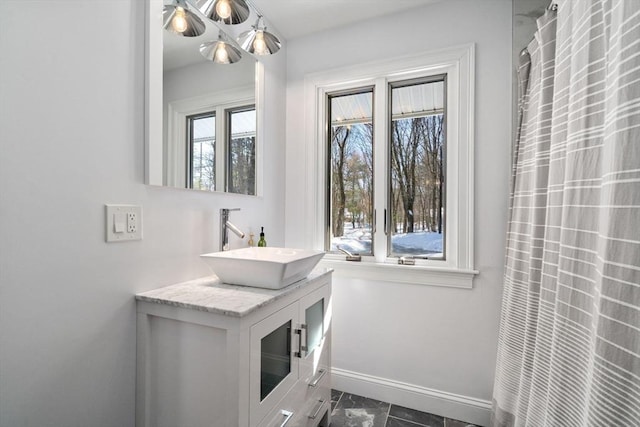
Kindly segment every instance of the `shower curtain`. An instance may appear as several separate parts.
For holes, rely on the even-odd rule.
[[[538,21],[538,31],[522,57],[520,69],[520,115],[512,175],[503,299],[492,413],[492,426],[607,426],[640,427],[640,0],[558,0],[557,11],[549,10]]]

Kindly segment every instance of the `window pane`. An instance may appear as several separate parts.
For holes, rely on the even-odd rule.
[[[329,96],[330,122],[329,144],[330,148],[330,186],[329,205],[330,225],[327,249],[331,251],[337,251],[338,247],[345,249],[350,252],[365,255],[372,255],[373,193],[373,124],[372,119],[373,89],[362,92],[345,95]]]
[[[252,195],[255,195],[256,159],[256,112],[254,106],[249,109],[238,110],[229,112],[229,120],[231,133],[229,142],[228,185],[228,192]]]
[[[188,180],[190,188],[201,190],[211,191],[215,191],[215,139],[216,119],[214,113],[209,113],[204,115],[188,117],[189,141],[189,175]]]
[[[436,81],[404,84],[393,84],[391,91],[392,102],[391,135],[391,179],[390,210],[391,214],[390,255],[395,256],[410,255],[416,257],[444,259],[445,211],[445,132],[444,121],[445,117],[444,98],[445,85],[443,79]]]

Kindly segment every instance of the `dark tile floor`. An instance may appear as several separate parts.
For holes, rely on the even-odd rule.
[[[477,427],[471,424],[411,409],[364,397],[351,394],[336,390],[332,390],[332,412],[331,427]]]

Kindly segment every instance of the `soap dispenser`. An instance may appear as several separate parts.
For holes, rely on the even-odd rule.
[[[254,233],[251,231],[250,230],[249,237],[248,242],[247,242],[249,247],[251,247],[255,246],[254,237]]]
[[[257,247],[265,247],[267,246],[264,233],[264,227],[261,227],[260,237],[258,243]]]

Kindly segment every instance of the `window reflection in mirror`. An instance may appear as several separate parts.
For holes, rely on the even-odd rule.
[[[164,74],[165,80],[164,91],[166,122],[164,133],[164,164],[163,175],[164,185],[206,191],[231,191],[242,194],[256,195],[256,157],[257,131],[255,85],[249,85],[222,87],[220,81],[206,85],[212,92],[203,92],[192,84],[181,82],[192,82],[191,78],[183,80],[184,76],[194,77],[188,71],[194,72],[194,66]],[[238,119],[230,120],[230,112],[243,112],[239,131],[243,137],[250,134],[253,153],[251,171],[253,175],[238,177],[233,183],[229,178],[232,172],[227,168],[236,162],[232,157],[235,153],[230,142],[233,132],[231,125],[237,127]],[[221,73],[210,74],[204,67],[205,75],[213,76]],[[238,178],[247,182],[239,186]]]
[[[187,117],[189,160],[188,174],[187,181],[190,188],[198,190],[215,191],[216,187],[215,173],[216,119],[215,112],[208,112],[201,115],[189,116]]]
[[[228,192],[251,195],[255,195],[256,157],[256,116],[255,105],[228,111],[228,116],[230,132],[229,144],[228,169]]]
[[[227,120],[216,121],[216,110],[186,117],[187,137],[187,155],[186,180],[189,188],[205,191],[223,190],[225,186],[221,182],[217,184],[216,178],[217,172],[216,157],[224,157],[223,145],[216,143],[216,128],[221,136],[227,135],[226,158],[227,178],[226,191],[241,194],[256,195],[256,113],[254,104],[230,109],[221,108],[226,114]]]

